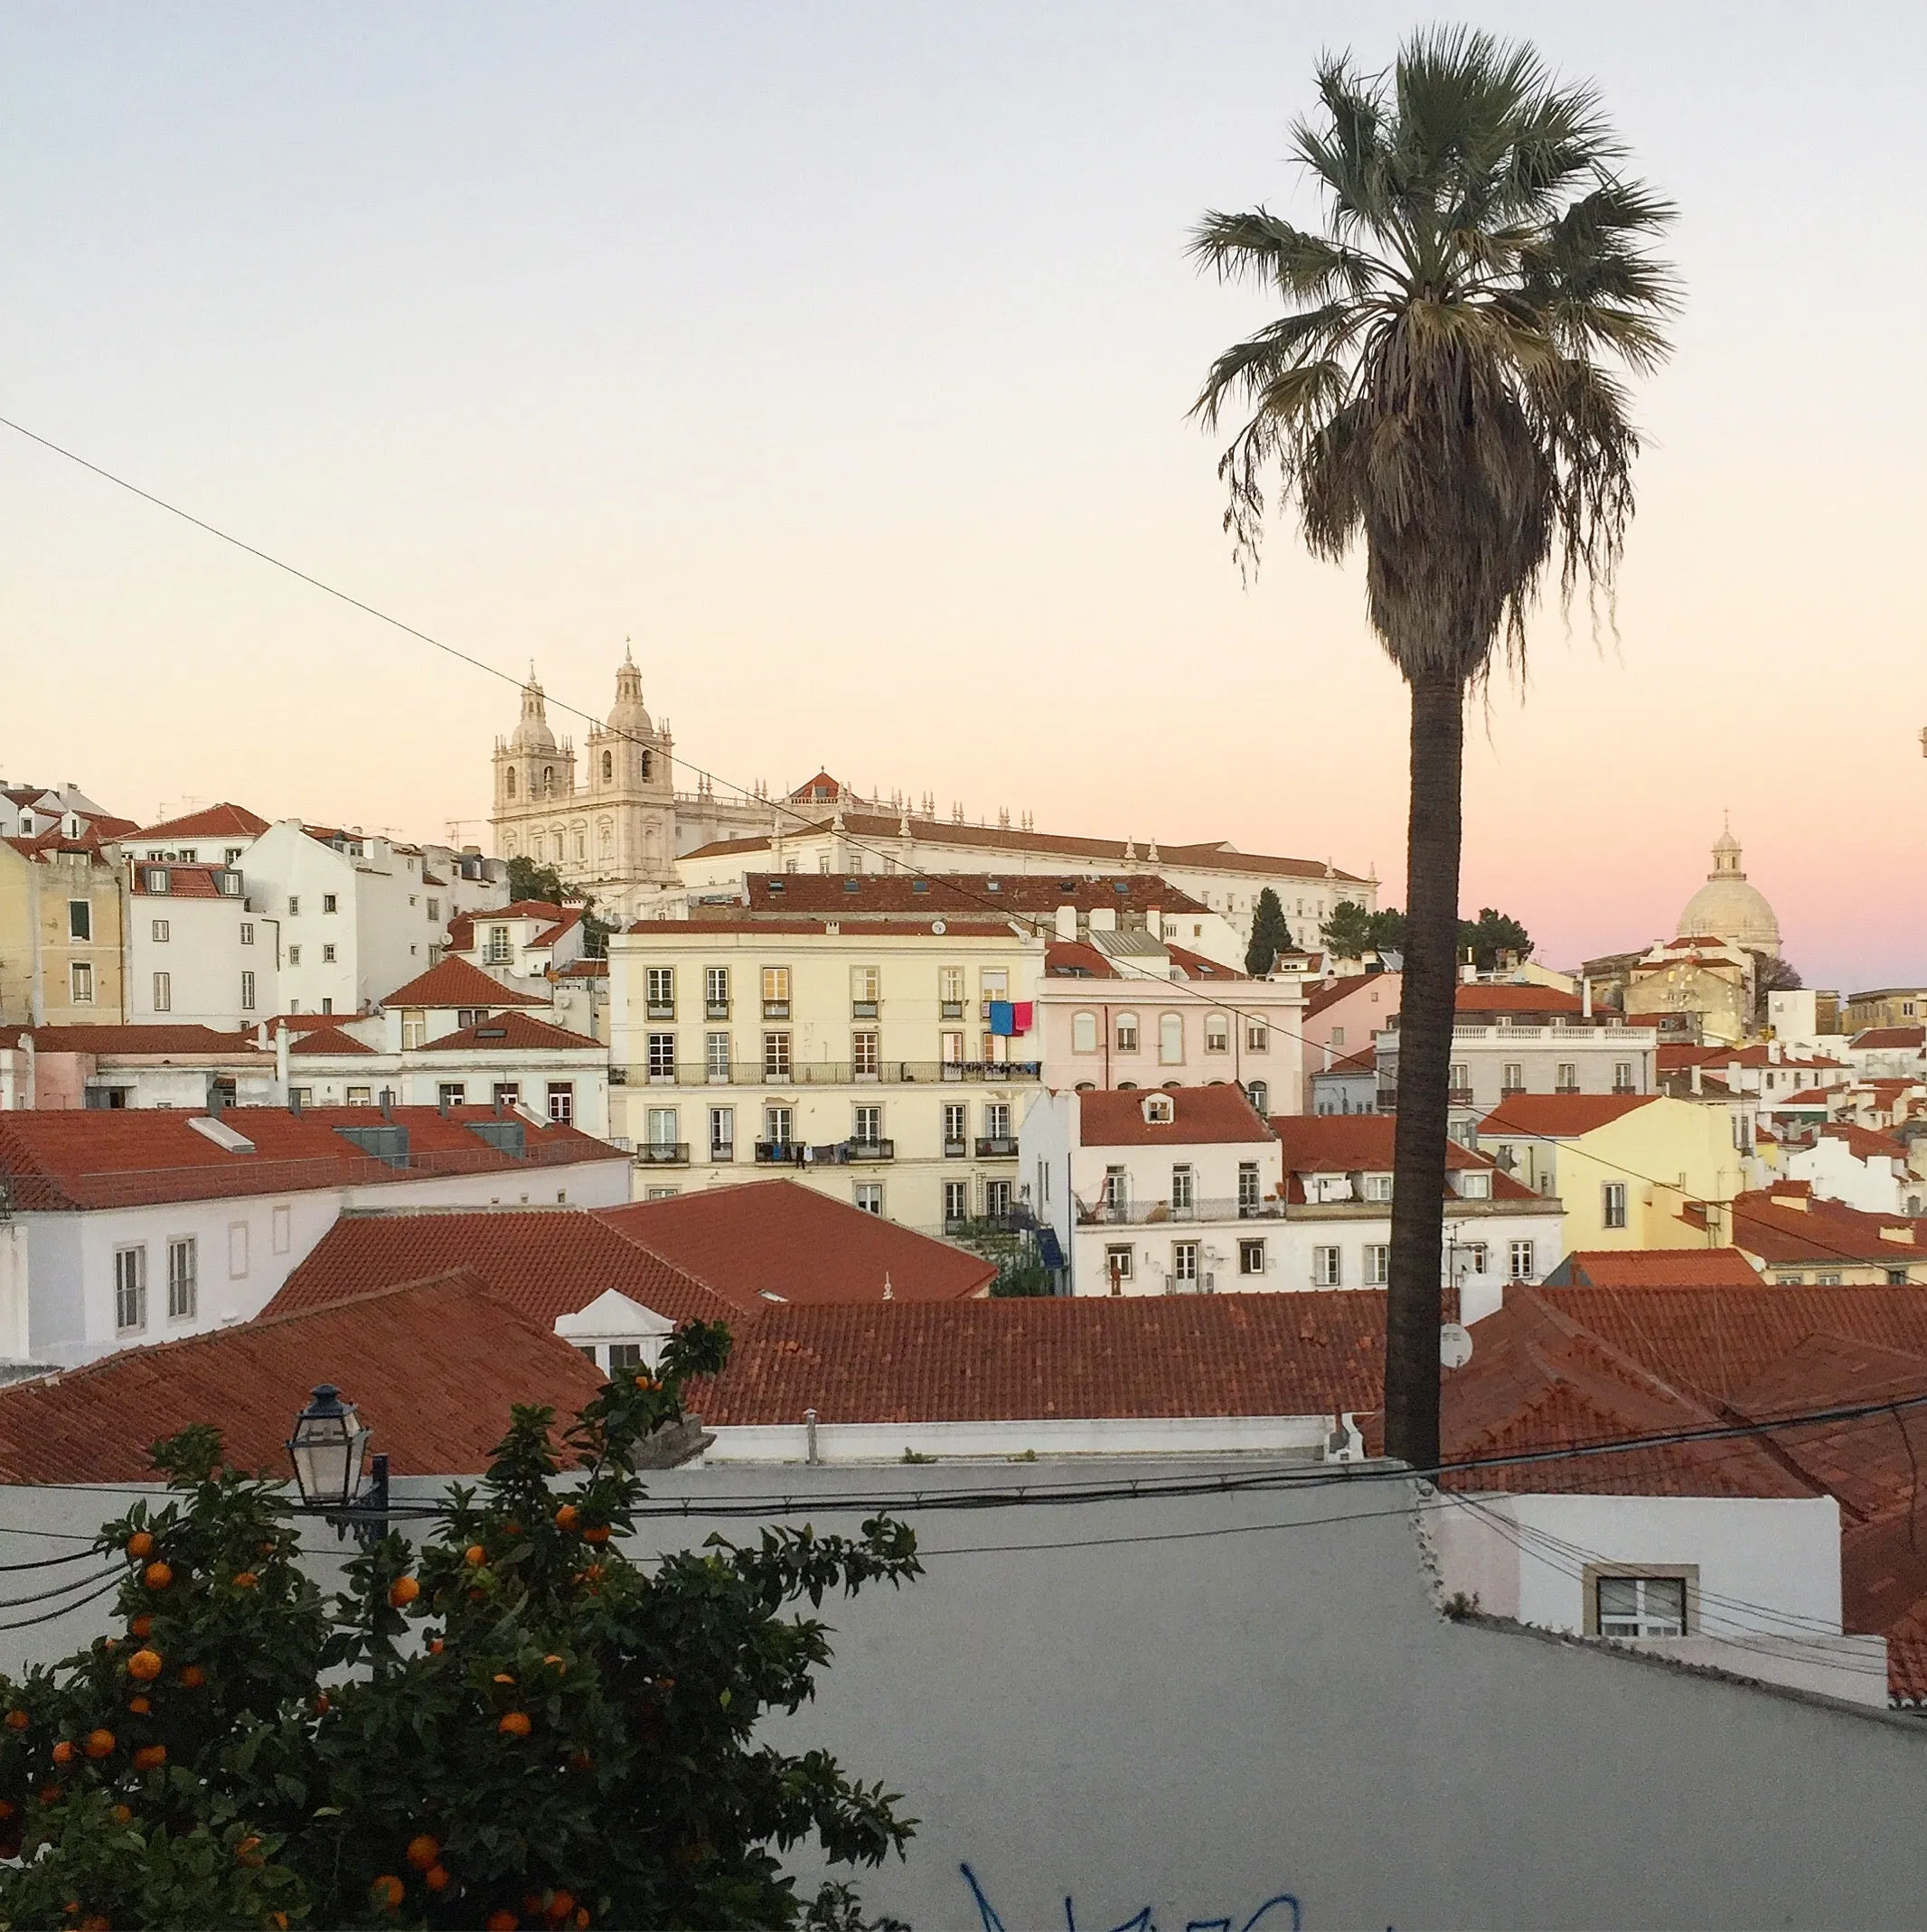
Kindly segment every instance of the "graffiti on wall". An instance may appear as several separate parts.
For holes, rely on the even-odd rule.
[[[1086,1918],[1083,1932],[1302,1932],[1302,1908],[1296,1896],[1282,1891],[1262,1901],[1254,1910],[1186,1918],[1180,1926],[1174,1920],[1161,1927],[1149,1903],[1113,1924],[1108,1914],[1101,1913],[1096,1919]],[[964,1862],[958,1867],[980,1915],[982,1932],[1009,1932],[973,1867]],[[1080,1932],[1075,1899],[1067,1895],[1064,1900],[1065,1932]]]

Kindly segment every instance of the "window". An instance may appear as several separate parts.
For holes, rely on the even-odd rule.
[[[995,1218],[1007,1217],[1011,1210],[1012,1183],[1008,1179],[989,1179],[984,1182],[984,1200],[986,1215]]]
[[[1106,1168],[1102,1186],[1101,1197],[1104,1206],[1113,1209],[1121,1209],[1125,1206],[1128,1196],[1128,1184],[1126,1171],[1123,1166],[1114,1165]]]
[[[645,986],[648,1017],[652,1018],[674,1018],[675,1013],[674,969],[668,967],[653,967],[646,970]]]
[[[969,1185],[967,1181],[952,1180],[943,1183],[943,1212],[945,1224],[955,1224],[966,1221],[969,1217]]]
[[[1097,1050],[1097,1015],[1088,1011],[1079,1011],[1073,1016],[1073,1052],[1090,1055]]]
[[[1556,1087],[1558,1092],[1570,1093],[1578,1092],[1578,1084],[1576,1063],[1557,1063]]]
[[[437,1083],[437,1107],[446,1109],[462,1105],[465,1102],[465,1083],[459,1081]]]
[[[1512,1281],[1531,1282],[1537,1274],[1535,1243],[1532,1240],[1515,1240],[1509,1244],[1509,1277]]]
[[[1119,1285],[1133,1279],[1133,1248],[1128,1244],[1108,1246],[1105,1251],[1105,1272],[1114,1293]]]
[[[372,1088],[368,1085],[351,1085],[345,1089],[345,1103],[352,1106],[368,1106],[372,1104]],[[502,1098],[503,1089],[497,1086],[497,1098]],[[514,1090],[511,1087],[508,1098],[514,1099]]]
[[[516,773],[511,768],[505,774],[505,795],[512,800],[516,794]]]
[[[851,1066],[853,1078],[874,1078],[878,1076],[879,1064],[879,1035],[874,1031],[859,1031],[851,1034]]]
[[[1461,1171],[1457,1191],[1462,1199],[1485,1199],[1490,1196],[1490,1172],[1482,1171]]]
[[[401,1018],[401,1046],[404,1050],[419,1049],[427,1045],[426,1015],[421,1009],[405,1010]]]
[[[1483,1276],[1489,1271],[1489,1243],[1453,1243],[1452,1252],[1455,1274],[1468,1272]]]
[[[883,1212],[883,1187],[879,1183],[860,1183],[853,1189],[853,1204],[860,1211],[880,1216]]]
[[[1393,1175],[1373,1173],[1363,1177],[1364,1198],[1367,1202],[1386,1203],[1393,1199]]]
[[[1009,1103],[993,1102],[985,1103],[983,1111],[983,1124],[986,1137],[997,1140],[1008,1140],[1010,1135],[1010,1107]]]
[[[1180,1064],[1184,1061],[1182,1016],[1173,1013],[1165,1013],[1159,1017],[1159,1062],[1162,1064]]]
[[[729,969],[726,966],[710,966],[705,970],[705,997],[706,1017],[711,1018],[728,1018],[730,1010]]]
[[[249,1227],[247,1222],[230,1223],[228,1230],[228,1258],[229,1276],[230,1280],[244,1280],[248,1276],[249,1261]]]
[[[790,970],[786,967],[765,967],[761,975],[763,1014],[766,1018],[787,1018],[790,1014]]]
[[[239,943],[244,946],[252,946],[255,943],[255,929],[252,922],[240,922],[239,932]]]
[[[1614,1063],[1613,1091],[1617,1093],[1630,1093],[1634,1091],[1633,1064],[1630,1062],[1622,1061]]]
[[[964,1017],[965,995],[965,975],[963,967],[946,966],[939,969],[939,986],[940,1017],[945,1018],[960,1018]]]
[[[851,969],[851,986],[853,1018],[876,1018],[879,1008],[880,994],[880,975],[879,968],[872,966],[855,966]]]
[[[91,964],[84,962],[75,962],[70,965],[70,1002],[74,1004],[90,1004],[94,1002],[94,970]]]
[[[1268,1083],[1263,1081],[1249,1082],[1246,1090],[1253,1109],[1263,1117],[1268,1111]]]
[[[733,1161],[735,1140],[735,1111],[733,1107],[712,1107],[708,1111],[709,1123],[710,1158],[716,1161]]]
[[[1904,1268],[1885,1270],[1885,1284],[1891,1286],[1908,1286],[1909,1277],[1907,1271]]]
[[[674,1082],[675,1077],[675,1036],[671,1033],[650,1033],[646,1037],[647,1074],[651,1083]]]
[[[1340,1248],[1335,1245],[1314,1247],[1312,1272],[1314,1286],[1335,1288],[1341,1284],[1341,1260]]]
[[[487,1017],[487,1009],[481,1008],[459,1008],[457,1011],[457,1027],[463,1029],[480,1025]]]
[[[614,773],[614,762],[612,751],[605,750],[601,755],[600,765],[601,778],[604,783],[613,782]]]
[[[300,900],[298,896],[290,895],[287,901],[287,916],[292,917],[299,916],[300,911]]]
[[[1346,1028],[1342,1026],[1335,1026],[1330,1029],[1330,1043],[1334,1048],[1342,1048],[1346,1044]]]
[[[1471,1084],[1469,1065],[1463,1063],[1452,1063],[1449,1069],[1449,1085],[1451,1093],[1455,1095],[1469,1095],[1471,1091]]]
[[[337,896],[331,893],[323,895],[322,907],[324,914],[332,914],[336,913],[338,909]]]
[[[1815,1275],[1816,1284],[1823,1286],[1842,1284],[1842,1275],[1838,1272],[1823,1272]]]
[[[1250,1053],[1263,1054],[1268,1051],[1268,1025],[1264,1021],[1247,1018],[1246,1025],[1246,1050]]]
[[[146,889],[151,894],[164,896],[170,891],[170,876],[165,868],[155,868],[146,869],[145,876]]]
[[[286,1205],[277,1205],[271,1211],[271,1250],[277,1254],[286,1254],[291,1249],[291,1209]]]
[[[1262,1276],[1265,1271],[1265,1243],[1262,1239],[1255,1240],[1241,1240],[1238,1244],[1239,1272],[1241,1276]]]
[[[197,1310],[197,1243],[194,1237],[169,1239],[167,1246],[168,1299],[167,1312],[170,1319],[192,1318]]]
[[[1225,1054],[1229,1052],[1230,1029],[1228,1018],[1221,1014],[1211,1014],[1207,1017],[1204,1023],[1204,1051],[1208,1054]]]
[[[675,1148],[679,1140],[679,1111],[673,1107],[650,1107],[646,1112],[646,1132],[648,1147],[660,1149]]]
[[[1503,1093],[1509,1094],[1520,1093],[1525,1091],[1523,1063],[1509,1062],[1502,1064],[1501,1089]]]
[[[943,1110],[943,1151],[947,1158],[960,1158],[967,1151],[967,1103],[945,1103]]]
[[[123,1333],[145,1329],[146,1318],[146,1252],[145,1246],[126,1246],[115,1250],[116,1318],[117,1330]]]
[[[1172,1168],[1170,1204],[1174,1211],[1193,1209],[1195,1203],[1195,1177],[1193,1168],[1188,1164],[1177,1164]]]
[[[512,959],[511,939],[509,930],[505,924],[489,927],[484,961],[488,964],[503,965],[510,963]]]
[[[1236,1202],[1241,1215],[1255,1211],[1260,1205],[1260,1177],[1258,1162],[1243,1160],[1238,1166]]]
[[[254,1011],[256,1005],[256,976],[252,971],[244,971],[240,976],[240,1009],[244,1011]]]
[[[91,905],[88,899],[77,899],[69,901],[69,934],[70,940],[87,943],[91,941]]]
[[[167,943],[170,940],[170,922],[165,919],[155,919],[151,922],[151,937],[154,943]]]
[[[728,1083],[731,1072],[730,1034],[714,1031],[705,1035],[705,1077],[711,1083]]]
[[[171,974],[166,971],[156,971],[152,975],[153,989],[153,1008],[155,1012],[166,1012],[171,1010]]]
[[[313,1088],[306,1086],[290,1086],[289,1094],[290,1105],[296,1110],[304,1109],[313,1104]]]
[[[1609,1182],[1603,1184],[1602,1194],[1603,1225],[1609,1229],[1624,1229],[1627,1225],[1627,1189],[1624,1182]]]
[[[1173,1243],[1171,1252],[1171,1273],[1174,1285],[1195,1287],[1198,1279],[1198,1243],[1193,1240]]]
[[[1139,1050],[1139,1028],[1137,1017],[1132,1013],[1118,1016],[1115,1027],[1115,1051],[1121,1055],[1135,1055]]]
[[[1367,1286],[1385,1286],[1388,1281],[1389,1260],[1389,1245],[1385,1243],[1366,1244],[1364,1251],[1364,1277]]]
[[[587,851],[587,836],[585,828],[579,826],[574,829],[573,838],[574,858],[579,862],[586,860]]]
[[[982,1001],[1003,1000],[1009,997],[1008,981],[1009,978],[1008,970],[1001,968],[984,968],[980,970],[980,991]]]
[[[548,1114],[550,1121],[558,1124],[569,1125],[573,1123],[574,1103],[574,1083],[568,1082],[550,1082],[547,1086]]]
[[[301,946],[297,943],[287,946],[287,962],[292,967],[298,967],[301,963]]]
[[[852,1141],[861,1146],[875,1146],[882,1140],[882,1107],[875,1104],[858,1104],[853,1109]]]
[[[425,916],[430,922],[439,922],[439,900],[432,896],[426,899]]]
[[[765,1138],[771,1145],[786,1146],[792,1141],[793,1127],[793,1110],[787,1106],[775,1105],[765,1109]]]
[[[324,963],[334,963],[336,960],[336,947],[334,943],[329,943],[323,944],[322,956]]]
[[[1693,1572],[1667,1575],[1593,1575],[1593,1635],[1625,1638],[1678,1637],[1688,1633],[1688,1587]]]
[[[765,1080],[788,1080],[791,1073],[791,1036],[786,1032],[775,1032],[763,1035],[763,1071]]]

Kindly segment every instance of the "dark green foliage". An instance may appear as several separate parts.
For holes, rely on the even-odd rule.
[[[1520,963],[1530,957],[1535,947],[1527,929],[1518,921],[1490,907],[1483,907],[1477,919],[1459,921],[1459,947],[1462,959],[1469,954],[1480,972],[1499,971],[1507,954]]]
[[[1399,952],[1404,944],[1404,915],[1395,908],[1368,912],[1356,902],[1340,901],[1321,928],[1321,938],[1325,946],[1338,958],[1360,958],[1368,952]]]
[[[1254,914],[1252,933],[1246,957],[1246,971],[1255,977],[1269,974],[1279,954],[1292,949],[1292,940],[1278,896],[1272,887],[1262,888]]]
[[[508,860],[508,877],[511,904],[527,900],[561,906],[566,903],[564,886],[555,868],[542,865],[527,856],[518,856]]]
[[[326,1604],[295,1563],[297,1537],[276,1487],[220,1467],[216,1432],[196,1428],[155,1449],[174,1496],[104,1526],[101,1552],[130,1564],[118,1602],[127,1630],[17,1684],[0,1683],[0,1706],[27,1717],[0,1727],[0,1851],[24,1862],[0,1868],[0,1925],[479,1927],[495,1914],[522,1926],[779,1927],[859,1922],[847,1886],[800,1899],[778,1854],[810,1840],[834,1863],[874,1863],[904,1845],[911,1829],[883,1787],[853,1782],[822,1751],[786,1755],[757,1735],[765,1715],[799,1710],[831,1656],[826,1627],[785,1607],[918,1574],[913,1537],[904,1526],[874,1518],[853,1541],[785,1526],[637,1565],[621,1549],[643,1492],[630,1459],[653,1430],[682,1421],[682,1383],[722,1364],[728,1334],[694,1323],[672,1338],[659,1376],[625,1374],[592,1400],[565,1438],[579,1470],[562,1484],[550,1411],[520,1407],[479,1490],[459,1488],[420,1552],[391,1534],[352,1562],[346,1594]],[[165,1765],[136,1768],[132,1751],[164,1744]],[[129,1661],[148,1646],[162,1662],[149,1683]],[[97,1758],[83,1752],[93,1731],[112,1732]],[[136,1533],[155,1538],[151,1554],[127,1553]],[[65,1765],[52,1757],[62,1740],[82,1746]],[[156,1557],[174,1573],[155,1588]]]

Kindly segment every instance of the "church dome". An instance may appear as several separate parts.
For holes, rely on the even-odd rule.
[[[1778,954],[1781,934],[1774,911],[1763,894],[1748,882],[1741,864],[1742,849],[1728,826],[1713,849],[1714,867],[1704,885],[1691,897],[1679,915],[1678,935],[1715,937],[1748,950]]]
[[[510,748],[516,752],[553,753],[558,749],[556,739],[546,720],[544,695],[531,665],[529,681],[522,687],[521,717],[510,742]]]
[[[653,722],[644,704],[640,673],[626,648],[625,661],[616,674],[616,701],[606,719],[609,731],[631,737],[653,736]]]

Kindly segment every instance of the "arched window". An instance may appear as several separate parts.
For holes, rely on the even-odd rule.
[[[613,830],[610,821],[603,821],[599,827],[599,849],[601,856],[606,861],[613,857]]]
[[[1262,1116],[1268,1112],[1268,1087],[1266,1083],[1261,1080],[1251,1082],[1247,1088],[1247,1094],[1253,1109]]]
[[[555,862],[559,863],[563,861],[565,855],[564,838],[562,833],[559,830],[551,834],[552,858]]]
[[[1119,1082],[1119,1091],[1137,1091],[1138,1083],[1133,1081],[1126,1081]]]
[[[554,788],[554,770],[552,766],[545,766],[543,770],[543,789],[545,794],[552,794]]]
[[[1090,1082],[1081,1082],[1076,1083],[1075,1091],[1081,1093],[1095,1091],[1095,1083]]]
[[[577,861],[585,861],[587,858],[587,829],[579,826],[573,830],[574,856]]]
[[[601,778],[606,783],[612,781],[614,774],[614,760],[612,752],[606,750],[601,754]]]
[[[516,774],[512,767],[505,772],[505,796],[512,799],[515,797],[517,785]]]
[[[517,851],[517,841],[512,835],[506,838],[503,842],[503,858],[512,859],[518,856]]]
[[[651,779],[653,768],[653,754],[647,749],[643,749],[639,755],[639,775],[642,781],[646,782]]]
[[[1092,1053],[1097,1050],[1097,1015],[1088,1011],[1079,1011],[1073,1016],[1073,1051],[1079,1053]]]
[[[1183,1022],[1181,1015],[1167,1012],[1159,1017],[1159,1060],[1165,1064],[1181,1064],[1184,1059]]]

